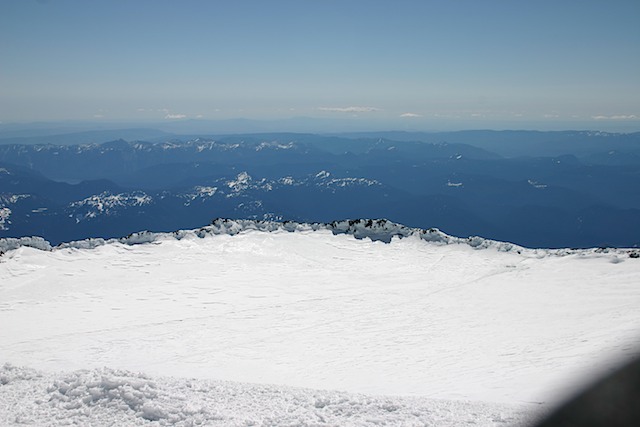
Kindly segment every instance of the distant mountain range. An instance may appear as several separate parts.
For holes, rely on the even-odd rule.
[[[450,234],[461,236],[475,235],[536,247],[638,246],[640,240],[640,133],[489,131],[430,133],[393,132],[325,135],[285,133],[210,136],[173,136],[158,131],[150,141],[116,139],[105,142],[61,144],[62,135],[51,136],[53,143],[44,143],[47,135],[33,136],[29,144],[6,143],[0,146],[0,237],[39,235],[54,243],[91,237],[119,237],[139,230],[168,231],[205,225],[216,217],[329,222],[336,219],[370,217],[389,219],[415,227],[437,227]],[[90,142],[113,136],[114,130],[90,132]],[[80,134],[69,140],[83,140]]]

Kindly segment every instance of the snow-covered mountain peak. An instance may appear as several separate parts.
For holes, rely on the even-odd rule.
[[[11,215],[12,212],[10,208],[5,207],[1,207],[0,210],[0,230],[7,230],[8,226],[11,222],[9,219]]]
[[[380,182],[374,179],[370,179],[358,177],[336,177],[326,170],[322,170],[312,177],[312,181],[318,185],[334,190],[337,188],[344,188],[356,186],[366,187],[373,186],[378,186],[382,185]]]
[[[260,151],[266,149],[282,150],[286,150],[294,148],[295,144],[294,142],[282,143],[278,141],[272,141],[268,142],[262,142],[257,145],[255,149],[256,151]]]
[[[245,171],[243,171],[236,176],[236,179],[225,182],[227,186],[234,191],[240,191],[248,188],[251,181],[252,181],[252,177]]]
[[[141,191],[135,191],[136,192],[114,194],[111,192],[104,192],[100,194],[91,196],[79,201],[71,203],[69,208],[73,209],[76,216],[77,221],[88,218],[94,218],[103,214],[109,215],[118,214],[120,209],[131,207],[148,205],[153,201],[152,197]]]

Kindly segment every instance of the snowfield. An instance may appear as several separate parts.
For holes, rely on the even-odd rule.
[[[3,397],[0,401],[0,424],[5,425],[86,425],[91,426],[168,425],[245,426],[258,425],[281,426],[345,426],[390,425],[419,426],[502,425],[523,424],[537,417],[525,408],[506,404],[439,400],[421,398],[373,396],[279,386],[205,380],[150,377],[142,374],[103,368],[60,374],[45,374],[31,369],[5,366],[0,371],[0,389]]]
[[[143,233],[116,240],[88,240],[52,248],[38,238],[0,241],[0,362],[0,425],[26,424],[147,425],[521,425],[530,422],[587,381],[640,354],[640,261],[635,250],[531,250],[482,239],[458,239],[433,230],[416,230],[383,221],[357,221],[319,225],[221,220],[204,229],[166,234]]]

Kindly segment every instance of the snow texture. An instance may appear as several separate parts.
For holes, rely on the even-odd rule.
[[[10,229],[8,227],[11,223],[9,219],[12,212],[10,208],[4,207],[0,207],[0,230],[6,230]]]
[[[37,249],[45,251],[51,251],[52,247],[49,242],[44,239],[40,237],[35,236],[33,237],[7,238],[0,239],[0,254],[23,247],[28,247]],[[82,242],[77,242],[79,246],[82,246]]]
[[[383,219],[363,219],[334,221],[330,223],[301,223],[293,221],[283,221],[237,220],[217,218],[208,226],[193,230],[179,230],[172,233],[159,233],[147,231],[137,232],[125,237],[114,239],[91,238],[83,240],[63,243],[54,248],[40,237],[22,238],[8,238],[0,239],[0,251],[4,252],[24,246],[45,250],[51,250],[57,248],[70,248],[87,249],[117,242],[130,245],[155,242],[174,238],[179,240],[188,236],[196,236],[202,238],[206,236],[223,234],[234,235],[244,232],[253,231],[275,232],[279,231],[302,232],[328,230],[335,234],[347,234],[359,239],[367,238],[372,240],[388,243],[394,238],[416,236],[428,242],[443,244],[465,244],[477,249],[492,248],[502,252],[514,251],[522,255],[535,257],[576,255],[586,257],[596,253],[610,253],[625,257],[637,257],[639,250],[629,248],[555,249],[528,249],[512,243],[495,241],[477,236],[463,238],[451,236],[435,228],[426,229],[412,228]],[[206,191],[215,191],[215,189],[207,189]]]
[[[523,407],[503,404],[376,396],[286,387],[193,379],[151,378],[143,374],[105,368],[52,374],[5,364],[0,370],[0,424],[49,426],[74,424],[98,426],[124,425],[227,426],[265,425],[270,426],[341,426],[392,425],[415,426],[433,425],[444,426],[479,425],[523,425],[539,417]]]
[[[140,232],[117,240],[90,239],[52,247],[41,238],[3,239],[0,244],[0,364],[0,425],[170,425],[462,425],[491,426],[523,423],[538,416],[586,382],[640,354],[640,258],[632,249],[535,250],[479,238],[456,238],[438,231],[409,228],[383,220],[356,220],[317,224],[219,219],[202,229],[162,233]]]

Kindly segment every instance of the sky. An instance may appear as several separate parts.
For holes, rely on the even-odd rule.
[[[616,128],[640,131],[640,2],[636,0],[593,1],[589,0],[454,0],[331,0],[317,1],[183,0],[0,0],[0,123],[61,120],[130,121],[220,120],[238,118],[265,120],[305,117],[350,120],[419,129],[443,127],[478,128]]]

